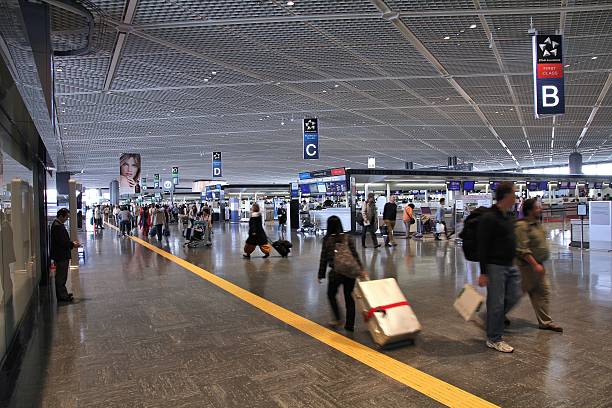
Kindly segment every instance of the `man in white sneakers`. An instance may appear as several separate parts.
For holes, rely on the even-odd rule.
[[[520,275],[518,268],[514,264],[516,254],[517,243],[515,232],[514,217],[508,213],[514,208],[515,200],[515,188],[512,182],[501,182],[495,192],[496,202],[482,217],[478,224],[477,235],[481,274],[479,278],[479,286],[487,286],[487,315],[486,320],[487,346],[500,352],[511,353],[514,349],[502,339],[505,323],[505,316],[518,302],[521,296]]]

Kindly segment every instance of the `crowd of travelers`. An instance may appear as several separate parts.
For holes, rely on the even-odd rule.
[[[558,332],[564,331],[550,316],[550,282],[545,264],[551,255],[546,234],[541,222],[542,207],[538,199],[520,199],[517,203],[515,187],[512,182],[501,182],[495,192],[495,204],[489,208],[481,208],[465,220],[464,229],[460,236],[467,259],[476,260],[480,266],[479,285],[487,288],[486,313],[482,318],[486,327],[486,347],[508,354],[514,350],[503,338],[504,330],[511,323],[507,315],[526,293],[530,298],[540,329]],[[199,205],[182,204],[175,206],[152,204],[148,205],[95,206],[90,221],[95,230],[104,229],[104,222],[118,226],[120,236],[139,235],[160,241],[171,234],[169,225],[175,223],[186,240],[186,245],[196,241],[210,247],[213,221],[211,208],[207,204]],[[345,233],[340,217],[332,216],[327,221],[326,234],[323,238],[318,276],[319,282],[327,278],[328,283],[327,294],[333,318],[330,324],[336,328],[342,324],[340,308],[335,297],[342,286],[346,315],[343,328],[350,333],[355,328],[355,304],[352,293],[358,279],[368,279],[352,236]],[[81,245],[70,239],[63,225],[68,218],[68,210],[61,209],[51,228],[51,256],[57,264],[56,291],[60,301],[72,301],[72,295],[67,293],[65,285],[70,250]],[[254,203],[251,208],[247,238],[242,256],[248,260],[258,247],[266,259],[270,256],[272,248],[264,227],[260,204]],[[380,247],[376,233],[378,229],[378,211],[374,194],[369,194],[360,213],[362,226],[361,245],[366,248],[366,238],[370,235],[374,249]],[[393,233],[397,211],[396,199],[393,195],[385,205],[382,218],[386,246],[393,247],[398,245]],[[445,201],[443,197],[434,219],[441,226],[432,233],[437,241],[442,234],[449,240],[453,232],[448,231],[444,221]],[[414,205],[410,203],[404,206],[402,220],[408,232],[406,238],[410,239],[410,228],[415,222]],[[278,227],[282,235],[287,222],[287,211],[281,206],[278,210]],[[352,258],[355,271],[338,270],[339,256],[344,257],[341,263],[346,264],[346,257]]]

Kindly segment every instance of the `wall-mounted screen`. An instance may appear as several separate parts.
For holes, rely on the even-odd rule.
[[[317,183],[318,193],[325,193],[327,192],[326,185],[325,183]]]
[[[596,182],[594,183],[593,184],[593,188],[596,189],[602,189],[603,187],[603,182]]]
[[[497,188],[500,183],[499,181],[491,181],[490,184],[490,188],[492,191],[496,191]]]
[[[310,194],[310,185],[308,184],[301,184],[300,187],[301,193],[304,194]]]
[[[558,182],[558,189],[569,189],[570,182],[564,181],[560,181],[562,182]]]
[[[568,183],[568,188],[571,189],[575,189],[577,186],[577,182],[571,181],[569,182]]]
[[[451,181],[447,181],[447,189],[450,191],[460,191],[461,189],[461,182],[458,180],[449,180]]]
[[[463,187],[464,191],[471,191],[475,190],[475,181],[463,181]]]

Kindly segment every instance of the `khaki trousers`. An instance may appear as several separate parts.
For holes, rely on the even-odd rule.
[[[549,314],[550,294],[550,282],[546,271],[542,274],[535,272],[530,265],[521,263],[519,267],[521,274],[523,291],[529,295],[531,302],[533,308],[540,326],[546,326],[553,322],[553,321]]]
[[[393,232],[395,225],[395,221],[389,220],[384,220],[384,222],[387,227],[387,236],[385,242],[387,244],[394,244],[395,242]]]

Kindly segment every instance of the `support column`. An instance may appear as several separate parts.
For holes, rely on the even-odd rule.
[[[386,185],[386,191],[387,203],[390,199],[391,193],[390,187],[390,185],[388,182]]]
[[[77,225],[77,217],[79,209],[77,206],[77,199],[76,194],[77,182],[73,179],[69,179],[69,200],[70,222],[70,235],[72,240],[75,240],[78,234]],[[71,269],[78,269],[78,249],[74,248],[71,252]]]
[[[26,254],[24,250],[24,242],[27,238],[25,233],[27,228],[24,224],[29,218],[29,214],[24,214],[22,210],[23,208],[23,202],[25,183],[23,180],[16,178],[11,181],[11,222],[13,233],[13,244],[15,256],[15,264],[14,269],[15,273],[20,272],[25,272],[26,268]],[[9,273],[7,270],[5,273]]]
[[[111,205],[116,206],[119,204],[119,183],[117,180],[113,180],[110,184],[110,201]]]

